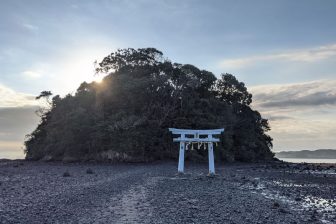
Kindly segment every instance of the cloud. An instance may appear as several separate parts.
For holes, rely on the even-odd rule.
[[[231,59],[225,59],[220,62],[220,67],[225,68],[239,68],[248,66],[259,62],[280,61],[304,62],[314,62],[330,58],[336,56],[336,44],[330,44],[332,45],[327,45],[313,48],[290,51],[261,55],[257,55],[243,58]]]
[[[289,116],[279,115],[272,115],[274,116],[270,116],[267,118],[271,121],[277,121],[288,120],[292,120],[293,118]]]
[[[24,154],[22,141],[0,141],[0,159],[4,159],[2,158],[9,159],[22,159],[24,158]]]
[[[259,107],[281,108],[302,107],[309,107],[327,105],[336,105],[336,80],[319,80],[317,81],[300,83],[283,85],[273,85],[257,86],[250,89],[254,96],[255,105]]]
[[[43,75],[41,73],[29,70],[27,70],[22,73],[25,77],[34,79],[39,78]]]
[[[39,108],[36,106],[26,106],[24,107],[1,108],[0,109],[0,140],[10,141],[23,140],[25,135],[29,133],[37,125],[39,118],[34,112]]]
[[[33,95],[19,92],[17,92],[10,88],[1,84],[0,85],[0,108],[9,107],[15,107],[30,106],[37,105],[37,103],[34,96]]]
[[[315,80],[317,81],[277,85],[271,85],[255,86],[248,89],[253,95],[253,108],[261,112],[262,116],[268,119],[272,130],[268,133],[274,138],[274,151],[285,150],[315,149],[320,148],[335,148],[336,142],[336,119],[336,80]]]
[[[37,107],[33,106],[27,106],[21,107],[0,108],[0,158],[23,158],[24,156],[22,148],[23,148],[23,141],[26,135],[32,132],[37,125],[39,118],[35,113]]]
[[[31,31],[35,31],[39,29],[39,27],[28,23],[23,23],[22,26],[27,29]]]
[[[79,5],[75,4],[71,4],[70,7],[74,9],[78,9],[79,7]]]
[[[299,97],[292,99],[286,99],[281,101],[269,102],[263,103],[262,106],[267,107],[281,107],[302,106],[316,106],[330,104],[336,104],[336,94],[328,91],[323,91],[325,92],[318,92],[301,97]]]
[[[309,112],[316,114],[315,118],[311,118],[310,116],[303,116],[305,115],[297,116],[294,112],[290,113],[291,119],[275,120],[269,120],[271,128],[272,129],[269,134],[273,137],[274,141],[274,151],[283,150],[313,149],[324,148],[335,148],[336,142],[335,138],[336,132],[336,121],[331,119],[320,116],[319,112],[317,110]],[[273,112],[274,115],[281,114],[281,110],[280,112]]]

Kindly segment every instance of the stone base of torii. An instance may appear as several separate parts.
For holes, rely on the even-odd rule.
[[[214,138],[213,135],[218,135],[224,132],[224,128],[222,129],[201,130],[183,129],[169,128],[169,131],[174,135],[179,135],[179,137],[173,139],[174,142],[179,142],[180,144],[178,171],[180,173],[184,173],[184,156],[186,148],[186,144],[191,144],[195,143],[200,144],[207,144],[208,146],[209,173],[210,175],[214,175],[215,173],[214,157],[213,148],[213,144],[220,141],[218,138]]]

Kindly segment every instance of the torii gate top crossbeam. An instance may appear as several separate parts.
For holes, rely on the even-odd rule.
[[[199,130],[179,129],[173,128],[169,128],[169,132],[170,131],[175,135],[180,135],[180,137],[176,138],[173,139],[174,142],[218,142],[221,141],[217,138],[215,138],[211,135],[217,135],[221,134],[224,130],[224,128],[222,129]],[[202,138],[200,138],[200,136],[205,136]]]

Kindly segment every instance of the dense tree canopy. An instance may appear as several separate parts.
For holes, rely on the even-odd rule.
[[[252,96],[247,90],[243,82],[239,82],[232,74],[222,74],[219,80],[213,73],[198,68],[192,65],[174,63],[164,58],[162,52],[152,48],[143,49],[122,49],[107,56],[97,66],[96,70],[97,74],[103,73],[107,74],[101,83],[82,83],[74,95],[68,95],[62,98],[58,95],[53,97],[49,108],[41,114],[41,121],[33,133],[27,136],[25,143],[26,159],[49,159],[60,160],[70,158],[77,160],[105,159],[131,161],[150,161],[154,160],[176,158],[178,154],[177,146],[172,143],[172,137],[168,131],[168,127],[200,129],[225,128],[225,133],[221,137],[221,141],[215,151],[217,160],[230,160],[251,161],[264,160],[273,158],[273,153],[269,150],[272,146],[272,138],[265,133],[270,130],[267,120],[262,118],[260,114],[249,106],[252,101]],[[206,158],[206,152],[202,149],[196,149],[187,153],[188,159],[202,160]],[[49,97],[51,93],[44,90],[38,98]]]

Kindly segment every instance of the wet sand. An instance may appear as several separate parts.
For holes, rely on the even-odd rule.
[[[146,164],[70,164],[20,161],[0,161],[0,223],[336,223],[336,166],[332,164],[291,164],[285,163],[263,164],[228,164],[222,165],[216,164],[216,176],[212,177],[207,176],[207,164],[194,164],[186,163],[185,174],[180,176],[176,172],[177,166],[176,162],[170,162]]]

